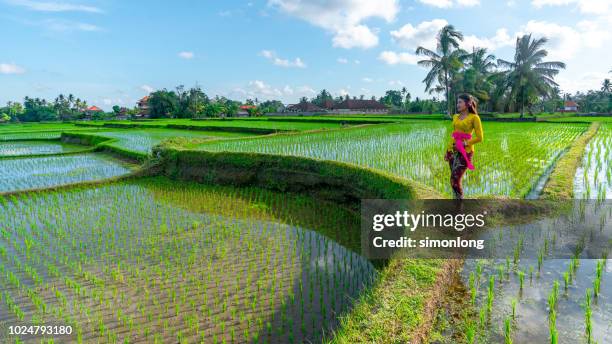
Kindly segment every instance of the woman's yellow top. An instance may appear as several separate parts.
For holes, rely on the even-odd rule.
[[[482,141],[483,141],[483,130],[480,118],[477,114],[470,113],[462,120],[460,119],[460,115],[458,114],[453,115],[453,119],[452,121],[453,127],[453,131],[459,131],[465,133],[471,134],[472,138],[467,141],[466,152],[473,152],[474,150],[473,145]],[[454,150],[455,142],[451,135],[447,151]]]

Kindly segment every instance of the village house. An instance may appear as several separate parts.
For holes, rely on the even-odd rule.
[[[345,99],[344,101],[337,103],[333,104],[331,111],[338,113],[388,113],[388,107],[376,100],[372,99]]]
[[[95,115],[103,113],[104,111],[100,108],[94,105],[87,108],[86,107],[85,114],[85,118],[88,119],[92,119],[94,116]]]
[[[577,112],[579,107],[577,103],[573,101],[565,101],[564,104],[563,111],[566,112]]]
[[[299,113],[312,113],[316,112],[318,113],[323,112],[327,112],[327,110],[314,104],[310,102],[304,102],[304,101],[297,104],[291,104],[287,106],[285,110],[286,112]]]
[[[287,106],[285,112],[300,113],[304,114],[307,113],[351,114],[372,113],[383,114],[388,112],[388,107],[385,105],[373,99],[369,100],[361,99],[346,99],[339,102],[335,102],[331,100],[326,100],[322,107],[310,102],[300,102],[300,103]]]
[[[140,99],[137,104],[138,108],[138,113],[135,117],[148,117],[150,113],[149,100],[150,97],[147,95]]]

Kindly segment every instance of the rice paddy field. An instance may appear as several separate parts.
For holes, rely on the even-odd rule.
[[[373,168],[425,184],[447,195],[451,194],[449,183],[450,171],[443,157],[450,135],[450,128],[446,121],[418,121],[408,123],[374,126],[300,135],[282,134],[251,140],[216,141],[199,145],[198,149],[213,151],[233,151],[302,156],[319,159],[340,161]],[[496,123],[486,123],[485,141],[477,146],[474,161],[476,169],[467,174],[464,180],[465,196],[501,196],[522,198],[532,189],[539,177],[555,160],[588,126],[582,124],[514,123]]]
[[[612,199],[612,122],[602,124],[594,138],[589,143],[586,148],[582,163],[577,172],[574,182],[574,188],[577,198],[596,199]]]
[[[8,141],[4,142],[0,142],[0,158],[27,155],[34,155],[57,154],[74,152],[84,150],[85,147],[78,145],[73,145],[56,141]]]
[[[202,141],[207,140],[212,140],[226,138],[248,137],[253,136],[253,134],[234,132],[212,131],[195,131],[151,128],[145,129],[115,130],[99,132],[95,135],[117,140],[109,144],[111,146],[147,154],[151,152],[152,147],[160,143],[165,140],[172,138],[188,138]]]
[[[4,159],[0,161],[0,193],[43,188],[83,182],[88,182],[130,174],[136,166],[113,157],[101,154],[88,153],[75,155]]]
[[[449,167],[443,158],[450,136],[450,122],[441,119],[367,115],[362,116],[194,121],[185,120],[135,121],[140,127],[129,129],[102,127],[105,122],[90,122],[89,126],[54,123],[0,126],[0,343],[335,343],[360,342],[405,342],[411,339],[393,337],[397,326],[410,326],[408,333],[420,333],[430,301],[423,295],[436,287],[443,260],[407,261],[396,278],[389,267],[398,268],[394,262],[369,261],[361,255],[360,213],[350,206],[304,195],[245,186],[220,186],[151,176],[148,160],[137,162],[120,153],[127,150],[147,157],[155,146],[175,137],[191,151],[258,153],[335,161],[365,168],[430,188],[450,198]],[[533,223],[494,233],[495,243],[506,241],[519,248],[505,259],[467,259],[456,273],[449,299],[433,309],[438,319],[424,343],[607,343],[612,336],[612,264],[606,255],[588,260],[586,252],[574,252],[571,259],[557,259],[553,252],[567,248],[555,234],[556,223]],[[484,141],[475,147],[475,170],[467,172],[463,185],[468,198],[537,198],[557,164],[587,130],[590,123],[484,122]],[[612,211],[607,201],[612,195],[612,125],[604,122],[586,145],[569,186],[577,197],[601,205],[585,215],[583,222],[602,232],[611,229]],[[19,324],[71,325],[71,335],[8,335],[6,327]],[[102,144],[117,149],[112,154],[96,147],[61,142],[61,132],[89,134],[110,139]],[[265,135],[223,130],[223,126],[293,131]],[[166,128],[171,124],[217,126],[219,130],[191,130]],[[392,287],[377,304],[373,292]],[[529,231],[529,225],[547,228],[539,237]],[[462,310],[446,315],[449,303]]]

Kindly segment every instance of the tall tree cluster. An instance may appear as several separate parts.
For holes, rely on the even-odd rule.
[[[460,47],[463,35],[451,25],[447,25],[437,34],[437,45],[434,51],[421,46],[416,49],[416,54],[425,57],[417,63],[430,70],[423,81],[425,85],[425,90],[431,93],[443,93],[447,104],[446,112],[449,117],[454,111],[455,98],[461,93],[470,93],[480,101],[480,108],[490,111],[519,111],[523,117],[526,110],[531,113],[534,105],[554,99],[558,94],[558,85],[553,78],[566,66],[562,61],[546,61],[548,53],[543,47],[549,41],[545,38],[534,38],[529,34],[517,38],[513,60],[498,59],[484,48],[474,47],[470,53]]]

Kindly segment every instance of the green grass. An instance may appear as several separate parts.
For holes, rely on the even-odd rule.
[[[557,118],[553,118],[547,119],[547,121],[554,122],[582,122],[586,123],[597,122],[612,122],[612,116],[603,117],[595,116],[566,116],[568,117]]]
[[[67,153],[71,153],[88,149],[88,147],[63,143],[58,141],[52,141],[14,141],[0,142],[0,158],[5,157],[31,155],[46,155]]]
[[[110,146],[147,154],[151,152],[152,147],[160,143],[165,140],[172,138],[186,138],[195,139],[201,141],[229,138],[236,138],[253,136],[253,134],[216,131],[198,131],[184,130],[148,128],[144,129],[122,129],[99,132],[93,132],[97,136],[104,137],[117,140],[109,144]]]
[[[591,124],[588,130],[573,143],[568,151],[557,163],[546,184],[542,192],[542,198],[549,199],[569,199],[574,198],[574,181],[576,172],[584,154],[587,144],[596,134],[599,128],[599,122]]]
[[[201,120],[179,119],[161,119],[146,121],[91,121],[84,124],[101,126],[106,123],[113,124],[132,124],[145,127],[148,126],[154,127],[158,126],[177,125],[183,125],[199,127],[223,127],[246,128],[267,129],[276,130],[299,131],[341,127],[342,123],[315,123],[293,122],[269,121],[264,118],[256,118],[252,119],[231,119],[226,120],[212,119]]]
[[[446,195],[450,195],[448,164],[443,159],[450,135],[450,124],[445,121],[420,121],[400,124],[380,125],[316,133],[294,134],[281,134],[251,139],[239,139],[199,144],[198,149],[220,152],[230,151],[302,156],[319,159],[341,161],[375,169],[424,184]],[[467,172],[464,181],[466,197],[490,196],[522,197],[528,193],[538,178],[554,160],[556,156],[573,142],[586,129],[586,125],[575,124],[527,123],[501,123],[494,122],[485,124],[484,142],[477,145],[474,160],[475,170]]]
[[[0,193],[52,187],[69,184],[105,179],[129,174],[135,166],[105,155],[89,153],[75,155],[28,158],[13,158],[0,160]]]
[[[0,288],[2,292],[4,317],[10,321],[21,319],[71,325],[75,333],[82,333],[88,342],[121,342],[146,341],[176,342],[177,338],[192,342],[247,342],[261,338],[274,342],[320,342],[336,325],[335,317],[351,308],[354,302],[379,274],[370,262],[317,232],[321,226],[328,232],[359,231],[358,215],[333,204],[284,193],[275,193],[255,188],[238,189],[173,182],[163,178],[151,178],[86,187],[74,187],[51,192],[28,193],[0,199],[0,222],[12,230],[0,229]],[[406,304],[405,317],[411,309]]]

